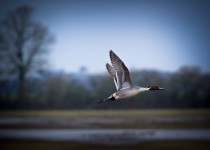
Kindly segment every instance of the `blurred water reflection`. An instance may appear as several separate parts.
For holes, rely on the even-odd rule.
[[[129,144],[147,140],[206,140],[210,141],[210,130],[181,130],[177,129],[173,130],[159,129],[156,130],[152,129],[99,129],[83,130],[85,129],[80,130],[60,129],[61,130],[55,129],[40,130],[34,129],[29,130],[27,129],[22,130],[18,129],[14,129],[12,130],[0,130],[0,138],[19,139],[33,139],[37,140],[56,141],[68,141],[91,142],[95,143],[116,144]]]

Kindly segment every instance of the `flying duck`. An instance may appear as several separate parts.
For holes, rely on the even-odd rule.
[[[107,63],[106,66],[107,70],[114,80],[114,81],[117,91],[107,98],[98,102],[99,103],[101,103],[105,101],[117,101],[135,96],[140,93],[146,91],[153,91],[158,90],[162,90],[164,89],[156,85],[147,87],[140,87],[133,84],[131,78],[130,79],[130,74],[128,69],[125,65],[123,61],[111,50],[110,49],[110,53],[111,65]]]

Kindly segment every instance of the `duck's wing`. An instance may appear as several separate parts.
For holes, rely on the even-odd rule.
[[[129,70],[128,69],[120,58],[111,50],[110,53],[110,57],[112,65],[116,72],[115,76],[117,81],[118,89],[118,90],[125,89],[129,88],[133,86],[130,76]]]
[[[109,64],[107,62],[106,67],[110,75],[113,77],[116,88],[118,91],[118,87],[119,88],[117,83],[116,72],[114,68],[115,67],[113,67]]]

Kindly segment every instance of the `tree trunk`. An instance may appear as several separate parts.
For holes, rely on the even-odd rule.
[[[24,71],[20,71],[19,74],[19,80],[18,95],[18,100],[21,101],[19,102],[24,101],[25,97],[25,75]]]

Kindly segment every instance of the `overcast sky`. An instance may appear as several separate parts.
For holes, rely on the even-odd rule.
[[[49,56],[50,69],[55,70],[63,70],[67,72],[73,72],[78,71],[80,67],[85,66],[90,73],[101,72],[106,72],[105,64],[109,61],[109,50],[112,49],[124,62],[128,68],[135,69],[154,69],[164,71],[175,71],[184,65],[195,66],[199,66],[204,70],[210,71],[210,2],[198,0],[197,1],[189,0],[190,1],[182,0],[143,0],[135,1],[129,0],[125,1],[121,0],[83,0],[85,1],[77,0],[35,0],[0,0],[0,18],[2,19],[7,12],[14,9],[18,6],[25,5],[29,5],[35,7],[34,18],[49,28],[52,34],[55,35],[56,42],[51,47],[52,50]]]

